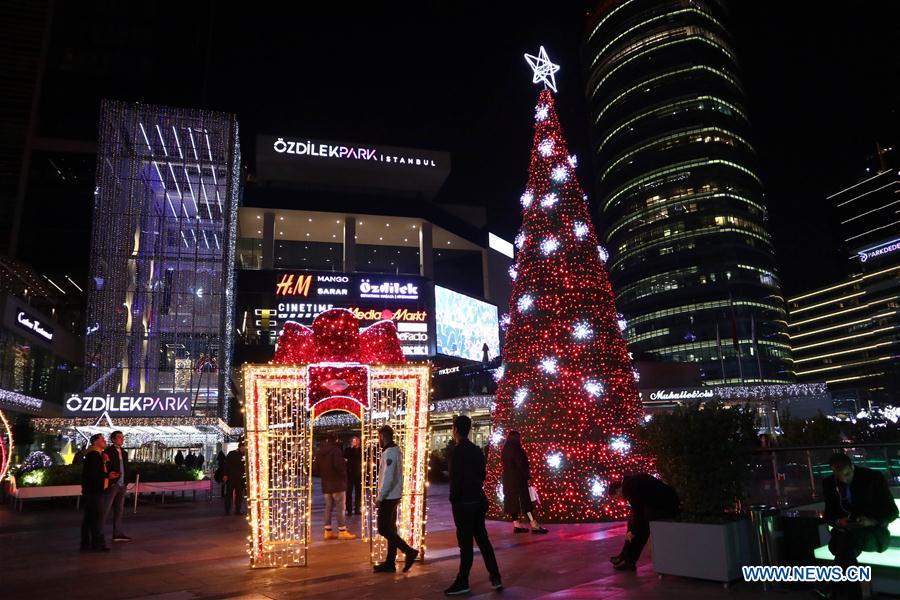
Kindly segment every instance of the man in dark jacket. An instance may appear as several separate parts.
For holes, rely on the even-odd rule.
[[[835,453],[828,459],[833,474],[823,480],[823,495],[825,502],[824,518],[832,527],[829,549],[835,557],[836,564],[844,568],[856,564],[860,552],[883,552],[888,548],[890,540],[888,525],[898,517],[898,509],[885,478],[877,471],[853,465],[849,457],[842,453]],[[852,598],[861,597],[860,585],[848,582],[844,586],[848,596]]]
[[[90,439],[91,445],[85,455],[82,474],[82,495],[81,499],[84,515],[81,531],[81,551],[108,551],[102,530],[103,507],[104,494],[109,485],[109,479],[118,477],[119,473],[109,471],[107,464],[108,458],[104,453],[106,446],[106,441],[102,434],[95,434]]]
[[[130,474],[127,451],[123,448],[124,440],[124,434],[120,431],[114,431],[110,436],[110,443],[105,450],[108,465],[111,470],[118,474],[116,478],[110,477],[110,483],[105,496],[103,522],[105,524],[110,513],[113,513],[113,533],[112,538],[113,542],[128,542],[132,539],[123,532],[122,525],[125,498],[127,490],[127,479]]]
[[[324,540],[331,540],[338,539],[343,540],[355,539],[355,535],[347,531],[344,512],[347,477],[346,462],[339,446],[339,438],[335,435],[329,434],[317,458],[318,468],[321,479],[323,494],[325,498],[325,525]],[[332,529],[332,514],[336,510],[339,531],[336,536]]]
[[[353,514],[360,514],[361,510],[361,481],[362,477],[361,464],[362,458],[359,437],[352,437],[351,446],[344,450],[344,457],[346,461],[347,475],[346,502],[346,512],[348,515]]]
[[[679,513],[679,499],[675,490],[658,479],[644,472],[624,477],[622,481],[612,483],[609,490],[610,496],[623,498],[629,502],[631,509],[631,517],[628,522],[626,540],[619,555],[610,558],[616,570],[635,570],[637,561],[650,535],[650,520],[671,519]]]
[[[460,553],[460,565],[458,574],[452,585],[444,591],[446,596],[469,594],[469,575],[473,562],[473,537],[480,550],[493,588],[500,591],[503,587],[496,558],[485,525],[485,520],[488,504],[483,488],[486,477],[485,459],[482,450],[467,439],[471,428],[471,419],[463,414],[454,418],[452,429],[452,435],[456,444],[449,463],[450,487],[450,499]]]
[[[234,503],[234,514],[237,515],[243,514],[242,509],[243,501],[246,487],[245,483],[246,473],[244,462],[244,458],[246,453],[246,443],[242,440],[239,444],[238,449],[230,451],[226,457],[223,479],[226,487],[225,502],[225,514],[227,515],[231,513],[232,504]]]

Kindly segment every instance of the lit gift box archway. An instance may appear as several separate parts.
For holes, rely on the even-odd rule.
[[[385,423],[395,430],[395,441],[403,453],[404,494],[398,512],[398,532],[411,546],[424,549],[430,379],[429,364],[406,364],[393,322],[381,321],[360,332],[358,320],[346,309],[332,309],[316,317],[311,329],[292,322],[286,323],[272,365],[244,365],[244,414],[247,440],[248,498],[250,528],[249,549],[252,567],[306,566],[311,536],[313,429],[318,416],[338,410],[359,418],[363,455],[362,539],[369,542],[371,561],[383,560],[387,545],[377,533],[374,504],[377,497],[377,465],[381,452],[376,431]]]

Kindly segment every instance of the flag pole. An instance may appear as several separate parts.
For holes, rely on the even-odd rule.
[[[716,324],[716,336],[717,350],[720,363],[723,384],[727,383],[724,358],[721,343],[719,324],[717,319]]]

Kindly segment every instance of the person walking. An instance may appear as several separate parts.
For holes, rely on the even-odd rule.
[[[412,548],[399,535],[397,529],[397,509],[403,494],[403,473],[401,452],[394,442],[394,431],[389,425],[383,425],[378,432],[379,442],[382,452],[379,463],[379,483],[376,507],[378,511],[377,524],[378,533],[388,541],[388,548],[385,561],[374,566],[374,572],[396,572],[396,556],[398,549],[404,553],[405,557],[403,572],[409,571],[419,554],[418,550]]]
[[[225,515],[231,514],[232,505],[234,505],[234,515],[239,515],[243,514],[243,501],[246,487],[245,484],[246,472],[244,462],[246,451],[246,442],[242,440],[238,444],[238,449],[230,451],[226,457],[223,479],[226,487],[225,502]]]
[[[106,491],[104,507],[103,524],[107,522],[109,514],[113,514],[113,527],[112,542],[129,542],[132,538],[123,533],[122,524],[127,488],[127,477],[130,472],[128,464],[128,452],[123,448],[124,440],[124,434],[120,431],[114,431],[110,436],[110,444],[106,448],[104,452],[107,458],[107,463],[118,477],[109,477],[109,485]]]
[[[501,451],[503,498],[504,511],[513,519],[514,533],[526,533],[530,530],[532,534],[547,534],[548,530],[540,526],[533,515],[534,508],[531,498],[529,488],[530,472],[528,459],[521,443],[521,437],[518,431],[513,430],[508,433],[507,439]],[[524,524],[520,524],[520,517],[527,518],[529,526]]]
[[[645,473],[637,473],[612,483],[609,488],[609,496],[626,499],[631,506],[631,517],[628,522],[624,545],[619,555],[609,558],[615,569],[634,571],[640,555],[650,536],[650,520],[672,519],[678,514],[680,501],[674,489],[655,477]]]
[[[346,510],[346,515],[356,514],[360,514],[361,510],[361,481],[362,477],[361,464],[362,457],[359,437],[354,436],[351,441],[351,446],[344,450],[344,457],[346,461],[347,469]]]
[[[473,538],[479,548],[490,578],[491,586],[496,590],[502,590],[503,586],[495,554],[487,533],[485,522],[488,504],[483,488],[486,477],[486,468],[483,452],[467,438],[471,429],[471,419],[463,414],[453,418],[452,435],[456,445],[452,453],[449,466],[450,482],[450,500],[460,554],[460,566],[455,581],[445,591],[445,595],[452,596],[470,593],[469,576],[473,562]]]
[[[220,484],[221,496],[224,499],[226,491],[226,487],[224,479],[226,460],[226,456],[224,452],[220,450],[217,455],[216,460],[216,470],[214,474],[214,479]]]
[[[347,486],[347,471],[346,462],[339,445],[339,438],[333,434],[329,434],[318,456],[318,469],[321,480],[322,490],[325,499],[324,540],[345,540],[356,539],[355,535],[347,531],[345,517],[343,510],[345,505],[345,497]],[[334,534],[332,527],[332,513],[337,511],[338,535]]]
[[[84,514],[81,530],[81,551],[107,552],[111,549],[106,545],[102,527],[104,494],[109,485],[109,477],[119,477],[117,472],[109,472],[107,463],[109,458],[104,452],[107,444],[103,435],[98,433],[90,437],[90,446],[85,454],[82,473],[82,494],[81,498]]]

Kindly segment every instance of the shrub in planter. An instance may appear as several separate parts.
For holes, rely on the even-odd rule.
[[[657,468],[661,478],[676,489],[682,501],[683,520],[706,522],[720,522],[734,516],[742,496],[741,482],[746,471],[757,439],[753,411],[725,407],[717,403],[702,404],[697,403],[665,413],[657,413],[652,420],[639,430],[639,438],[657,458]]]
[[[166,464],[143,462],[136,462],[129,465],[130,469],[127,475],[129,482],[133,482],[139,473],[142,482],[180,481],[188,481],[199,480],[203,478],[202,471],[175,465],[170,463]],[[76,485],[81,483],[83,465],[74,464],[72,465],[63,465],[34,470],[17,479],[17,486],[22,487]]]
[[[675,521],[651,521],[651,535],[654,571],[661,573],[727,582],[740,578],[740,566],[751,563],[753,554],[753,534],[749,521],[742,520],[738,510],[742,496],[742,481],[749,464],[751,452],[757,439],[752,411],[724,407],[717,403],[695,404],[655,415],[653,420],[639,431],[639,438],[657,458],[657,467],[661,478],[676,489],[682,501],[682,515]]]

